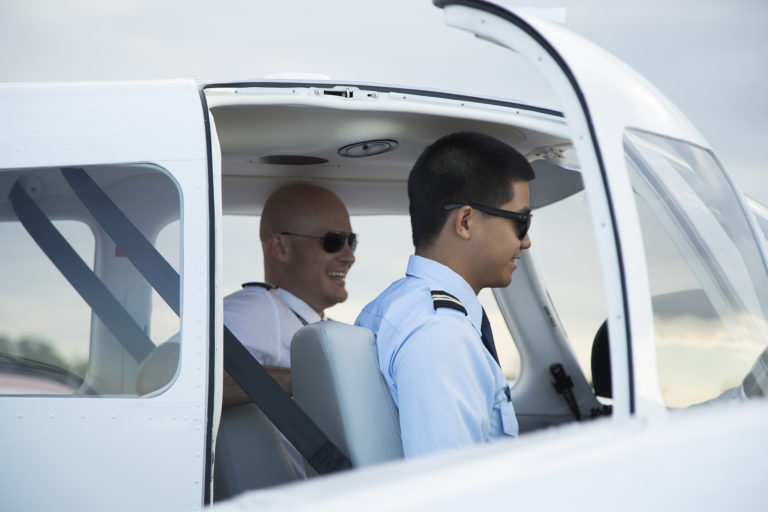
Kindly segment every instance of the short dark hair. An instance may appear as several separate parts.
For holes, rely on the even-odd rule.
[[[458,132],[440,138],[424,150],[410,171],[408,182],[409,207],[414,247],[423,247],[432,244],[444,225],[450,213],[441,207],[447,203],[476,203],[494,207],[498,207],[512,199],[512,183],[534,180],[534,171],[524,156],[507,144],[491,136],[474,132]]]

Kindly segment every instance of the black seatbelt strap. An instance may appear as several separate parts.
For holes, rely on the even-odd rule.
[[[8,197],[18,218],[29,234],[50,260],[135,360],[142,362],[155,346],[143,330],[71,246],[27,193],[19,182],[15,182]]]
[[[562,395],[572,413],[577,421],[581,421],[581,414],[573,392],[574,385],[570,376],[566,373],[565,369],[561,363],[555,363],[549,366],[550,372],[554,379],[553,385],[558,394]]]
[[[180,279],[178,274],[158,251],[82,168],[61,168],[61,172],[75,193],[109,236],[175,313],[180,315]]]
[[[313,468],[320,474],[351,468],[352,464],[339,448],[333,444],[314,422],[307,415],[287,394],[225,325],[224,330],[224,365],[229,374],[302,455]]]
[[[263,288],[267,290],[272,290],[277,288],[277,286],[264,282],[246,282],[240,286],[244,289],[248,287],[258,287]]]
[[[326,473],[352,467],[348,458],[327,437],[231,332],[225,325],[224,330],[224,368],[264,413],[320,475]],[[142,275],[179,316],[180,276],[146,239],[143,235],[82,168],[60,169],[71,187],[99,223]]]
[[[294,310],[289,307],[294,314],[303,326],[305,326],[309,324],[301,315]]]
[[[263,282],[249,282],[241,284],[242,288],[253,287],[258,287],[263,288],[269,291],[278,289],[278,287],[269,283]],[[297,318],[304,327],[310,323],[303,318],[300,314],[293,309],[281,299],[281,301]]]

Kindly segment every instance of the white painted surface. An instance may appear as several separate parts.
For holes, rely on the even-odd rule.
[[[216,512],[254,511],[313,512],[350,510],[422,511],[443,510],[570,510],[609,511],[690,510],[718,512],[724,510],[763,511],[768,503],[768,489],[766,485],[768,438],[764,434],[768,418],[768,404],[761,402],[729,404],[674,415],[656,423],[636,419],[620,422],[603,421],[587,424],[573,424],[535,433],[510,442],[476,447],[463,451],[411,461],[401,461],[260,492],[252,492],[213,507]]]
[[[208,180],[203,112],[197,87],[191,80],[154,83],[107,84],[25,85],[0,87],[0,169],[149,162],[168,170],[178,185],[182,199],[183,250],[182,273],[182,332],[182,359],[177,379],[167,391],[152,398],[73,396],[0,396],[0,451],[3,461],[0,482],[0,507],[4,510],[200,510],[203,502],[207,408],[209,283],[207,226]]]

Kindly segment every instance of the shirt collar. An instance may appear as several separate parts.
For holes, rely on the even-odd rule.
[[[309,324],[322,320],[321,316],[305,302],[286,290],[278,287],[275,291],[283,302],[296,314],[305,320]]]
[[[410,255],[406,275],[426,280],[432,290],[439,290],[444,291],[456,297],[463,305],[467,311],[467,315],[476,331],[481,335],[482,313],[482,308],[471,286],[457,273],[449,267],[431,259],[416,255]]]

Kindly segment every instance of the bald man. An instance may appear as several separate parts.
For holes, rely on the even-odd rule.
[[[267,199],[262,212],[260,235],[264,260],[264,283],[245,283],[242,289],[224,298],[224,324],[290,395],[290,346],[294,333],[303,326],[324,319],[324,310],[347,299],[344,279],[355,260],[356,235],[352,232],[348,213],[344,205],[336,195],[323,188],[302,184],[294,184],[278,189]],[[229,374],[225,371],[223,405],[229,407],[247,403],[251,400]],[[302,457],[286,438],[281,435],[297,477],[302,478],[306,476]]]
[[[224,322],[237,338],[282,386],[290,393],[290,345],[293,334],[304,325],[321,320],[324,316],[324,310],[347,299],[345,281],[347,273],[355,260],[356,235],[352,232],[348,213],[344,205],[336,195],[323,188],[302,184],[294,184],[279,189],[268,198],[263,209],[260,227],[260,238],[263,250],[265,283],[245,283],[244,288],[224,298]],[[224,405],[228,406],[249,401],[248,397],[229,376],[225,374]]]

